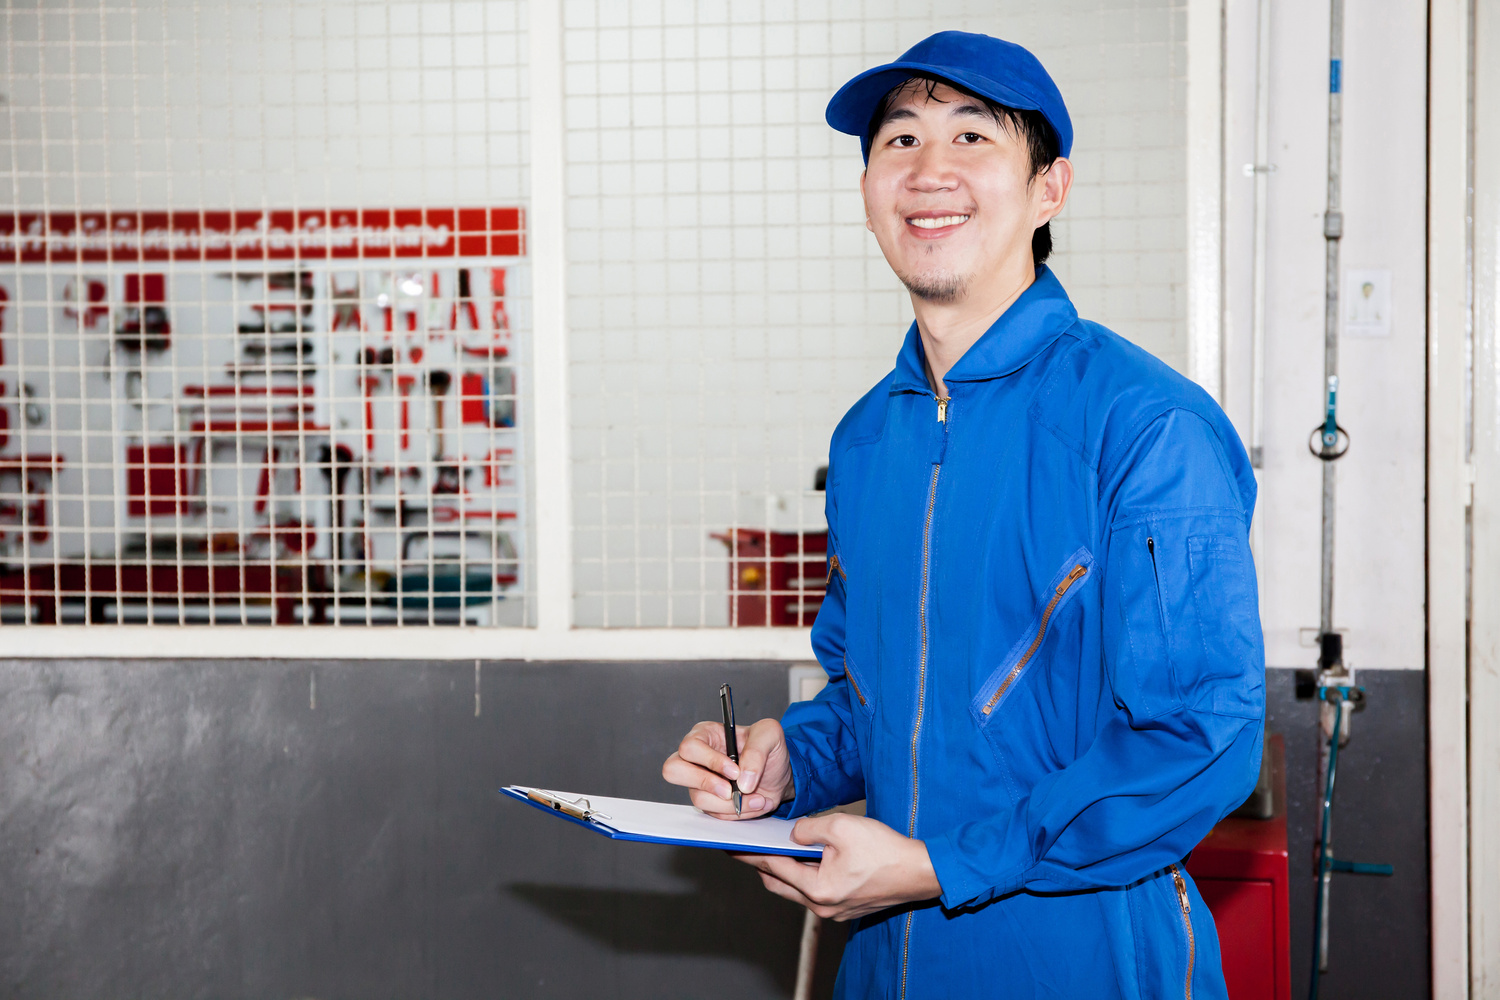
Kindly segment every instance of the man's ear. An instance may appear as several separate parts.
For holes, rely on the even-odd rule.
[[[873,232],[873,227],[871,221],[865,189],[867,170],[863,170],[860,175],[859,182],[861,196],[865,217],[865,225],[868,231]]]
[[[1066,202],[1073,180],[1073,169],[1070,161],[1065,158],[1057,158],[1047,170],[1033,180],[1039,180],[1041,185],[1040,196],[1034,221],[1034,228],[1043,225],[1060,214]]]

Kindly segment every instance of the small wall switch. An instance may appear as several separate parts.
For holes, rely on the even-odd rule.
[[[1344,288],[1340,305],[1345,335],[1353,337],[1387,337],[1391,332],[1392,296],[1392,272],[1387,269],[1352,269],[1345,272]]]

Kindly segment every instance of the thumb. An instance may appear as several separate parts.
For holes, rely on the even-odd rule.
[[[831,845],[829,816],[809,816],[799,819],[795,824],[791,833],[791,838],[794,843],[805,845],[821,844],[827,846]]]
[[[773,720],[767,719],[753,725],[745,732],[745,742],[740,754],[740,775],[738,782],[740,790],[747,794],[755,790],[764,774],[768,759],[781,748],[783,737],[781,726]]]

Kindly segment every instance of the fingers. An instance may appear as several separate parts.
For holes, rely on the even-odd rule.
[[[707,793],[727,802],[731,794],[730,779],[737,777],[739,768],[721,751],[724,745],[722,726],[705,722],[697,725],[685,736],[677,749],[663,764],[662,776],[670,783]]]
[[[663,777],[670,783],[712,795],[727,800],[731,792],[729,780],[705,768],[684,760],[680,751],[671,755],[664,763],[662,770]]]
[[[739,782],[742,793],[754,791],[765,772],[767,763],[773,754],[783,752],[784,734],[781,725],[774,720],[767,719],[757,722],[743,731],[743,746],[739,754],[741,776]]]
[[[694,790],[689,793],[690,801],[695,807],[716,818],[735,820],[753,818],[770,810],[771,806],[764,797],[758,795],[744,796],[742,800],[742,812],[735,813],[732,799],[729,795],[720,796],[704,791]]]
[[[679,745],[677,753],[684,760],[722,775],[728,779],[739,778],[741,768],[726,755],[722,724],[702,722],[693,727]]]
[[[818,862],[807,862],[791,857],[775,855],[761,855],[759,862],[753,863],[765,876],[769,876],[789,886],[806,898],[815,897],[821,868]]]
[[[820,916],[828,915],[817,911],[821,909],[798,890],[769,874],[762,872],[760,877],[764,887],[772,893],[812,910]]]

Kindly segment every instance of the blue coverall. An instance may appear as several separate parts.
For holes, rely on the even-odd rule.
[[[815,700],[793,704],[783,719],[797,794],[778,814],[794,817],[865,797],[869,816],[925,842],[942,889],[941,898],[870,915],[854,922],[839,975],[839,997],[1223,999],[1225,990],[1214,923],[1181,862],[1213,825],[1247,798],[1259,773],[1264,709],[1264,657],[1248,531],[1256,489],[1249,461],[1227,417],[1203,390],[1106,328],[1081,320],[1055,276],[1041,266],[1035,282],[945,375],[949,401],[937,399],[925,375],[920,337],[913,325],[891,374],[854,405],[833,434],[827,490],[830,584],[812,638],[830,682]]]

